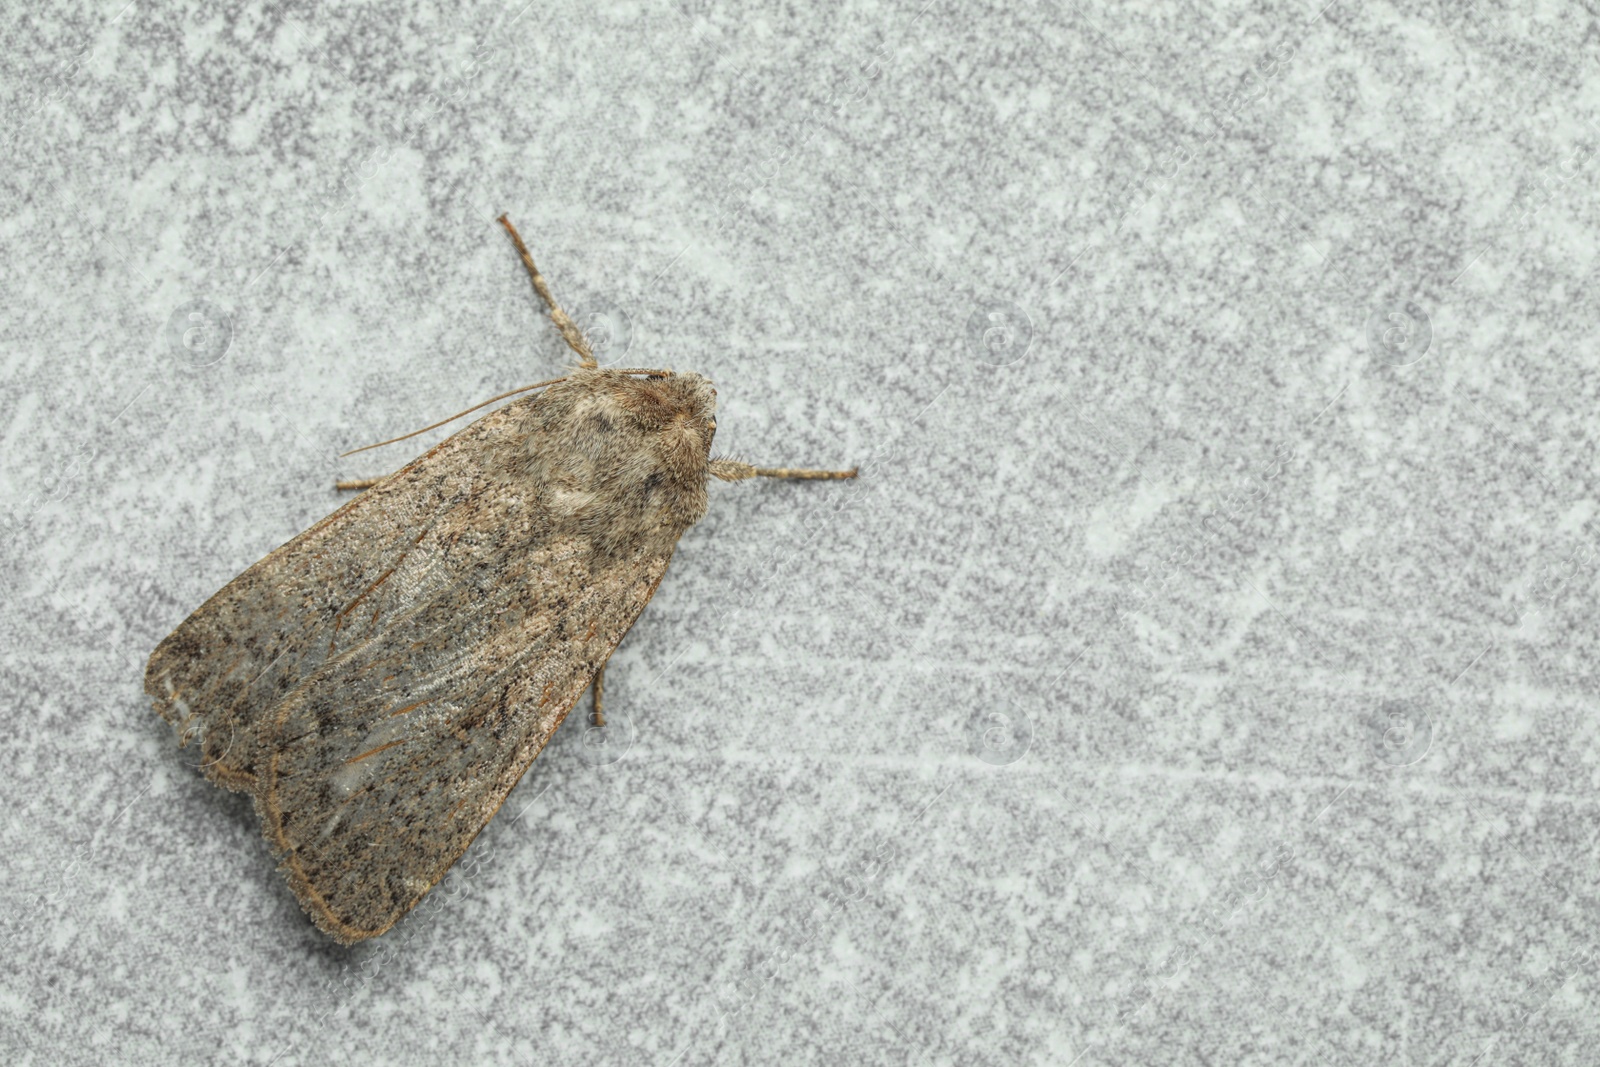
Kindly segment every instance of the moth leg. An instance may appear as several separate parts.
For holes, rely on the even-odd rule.
[[[341,481],[336,482],[335,487],[336,491],[358,490],[364,490],[378,483],[382,478],[369,478]]]
[[[841,471],[787,468],[763,468],[731,459],[714,459],[709,462],[709,473],[723,481],[739,481],[757,477],[804,480],[829,480],[848,479],[856,477],[858,468]]]
[[[592,722],[594,726],[605,727],[605,721],[602,709],[602,701],[604,682],[605,665],[602,665],[596,673],[592,683]]]
[[[580,358],[580,365],[585,368],[598,368],[598,363],[582,333],[563,310],[557,304],[547,284],[535,265],[522,239],[505,214],[497,219],[509,234],[530,276],[536,292],[549,308],[550,317],[561,333],[565,341]]]

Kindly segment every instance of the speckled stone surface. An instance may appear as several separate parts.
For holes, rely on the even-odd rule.
[[[0,690],[9,740],[0,750],[0,1044],[6,1064],[1585,1064],[1596,1057],[1599,517],[1597,513],[1600,22],[1584,5],[946,3],[497,7],[110,3],[6,16],[0,303]],[[610,670],[607,745],[571,719],[457,869],[390,935],[342,950],[313,930],[274,870],[246,800],[207,784],[141,695],[143,662],[159,639],[234,574],[335,507],[332,480],[390,471],[446,433],[342,460],[337,456],[557,371],[566,358],[493,216],[518,222],[557,293],[619,364],[698,369],[720,386],[719,446],[758,463],[865,467],[856,484],[723,484]]]

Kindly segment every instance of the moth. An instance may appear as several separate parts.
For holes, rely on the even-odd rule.
[[[228,582],[158,645],[147,664],[145,690],[182,745],[198,744],[204,776],[224,788],[251,793],[267,841],[302,906],[318,928],[345,945],[382,933],[419,902],[468,848],[586,690],[592,690],[595,722],[601,724],[605,664],[660,584],[678,541],[707,511],[709,479],[851,479],[857,472],[760,467],[709,454],[716,430],[716,389],[699,373],[600,367],[582,333],[556,302],[512,223],[499,217],[558,331],[578,358],[564,376],[497,397],[538,390],[491,411],[388,477],[338,484],[365,491]]]

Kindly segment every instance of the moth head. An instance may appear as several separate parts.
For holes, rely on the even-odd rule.
[[[621,404],[650,439],[659,462],[674,474],[689,479],[703,474],[716,430],[716,391],[709,380],[699,374],[688,372],[658,377],[626,379],[619,396]]]

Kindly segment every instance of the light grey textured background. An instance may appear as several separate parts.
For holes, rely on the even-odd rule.
[[[106,3],[5,15],[5,162],[0,168],[3,554],[0,1048],[7,1063],[1592,1064],[1597,1031],[1597,520],[1600,27],[1592,4],[950,4],[432,6]],[[567,358],[493,217],[516,220],[557,293],[620,362],[706,372],[724,401],[718,444],[756,462],[865,467],[857,484],[723,484],[611,669],[608,745],[571,719],[467,857],[416,913],[378,941],[340,950],[311,928],[273,868],[246,801],[207,784],[141,695],[142,665],[157,641],[238,571],[336,506],[332,479],[390,471],[445,433],[341,461],[337,452],[415,428],[505,389],[556,374]]]

